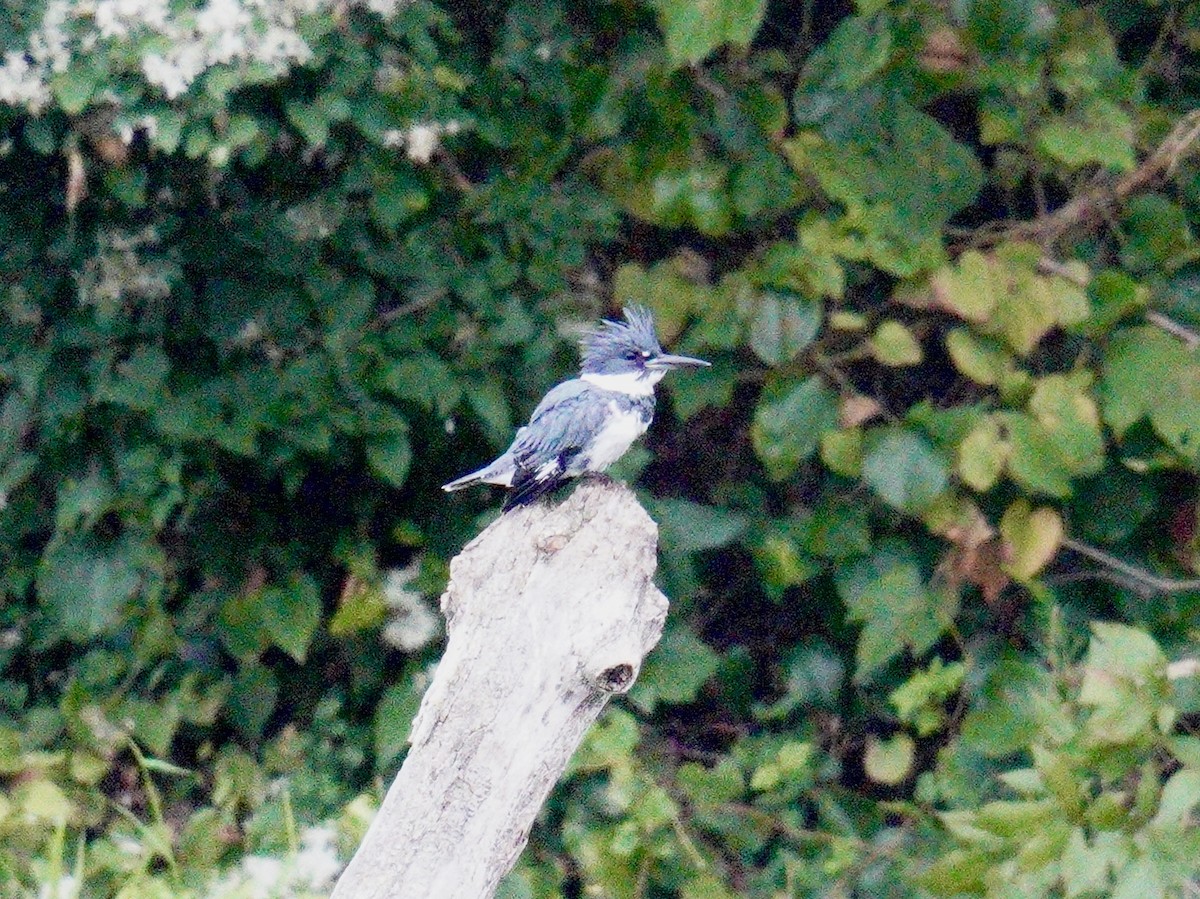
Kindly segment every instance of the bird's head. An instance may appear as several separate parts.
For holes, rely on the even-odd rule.
[[[581,339],[583,376],[622,376],[630,379],[655,383],[669,370],[681,367],[706,367],[711,364],[703,360],[665,353],[657,339],[652,312],[643,307],[632,306],[624,308],[624,321],[604,320],[600,326],[589,332]]]

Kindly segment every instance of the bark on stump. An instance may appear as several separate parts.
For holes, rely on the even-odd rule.
[[[449,586],[441,601],[450,638],[413,725],[409,752],[364,840],[334,890],[332,899],[474,899],[491,896],[524,847],[535,817],[586,732],[610,697],[631,687],[644,657],[659,639],[667,611],[667,599],[653,584],[658,529],[627,488],[616,483],[586,482],[556,507],[538,505],[509,512],[493,523],[452,561]]]

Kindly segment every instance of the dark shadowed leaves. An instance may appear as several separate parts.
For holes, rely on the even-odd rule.
[[[142,571],[149,559],[145,549],[129,536],[108,542],[87,534],[75,534],[63,540],[47,552],[38,576],[38,588],[42,603],[59,624],[59,637],[84,642],[108,631],[118,622],[125,605],[136,593],[142,578]]]
[[[881,667],[907,648],[918,655],[927,651],[952,622],[958,604],[951,595],[935,593],[927,584],[911,547],[899,541],[887,541],[872,555],[836,573],[838,593],[846,604],[850,618],[863,624],[856,651],[856,680],[867,680]]]

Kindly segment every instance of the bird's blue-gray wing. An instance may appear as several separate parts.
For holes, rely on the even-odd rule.
[[[608,411],[606,398],[599,395],[592,386],[578,379],[573,379],[556,386],[544,397],[532,415],[529,425],[519,433],[511,449],[514,459],[521,468],[536,471],[551,461],[565,461],[582,449],[593,435],[601,429]]]

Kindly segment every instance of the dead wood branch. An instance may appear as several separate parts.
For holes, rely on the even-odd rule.
[[[558,507],[535,506],[504,514],[452,561],[450,583],[441,603],[449,631],[448,645],[413,725],[410,751],[366,837],[334,890],[333,899],[480,899],[491,896],[527,842],[534,819],[590,725],[613,694],[626,691],[637,675],[644,657],[660,638],[668,601],[653,585],[658,529],[627,488],[613,483],[584,483]]]

